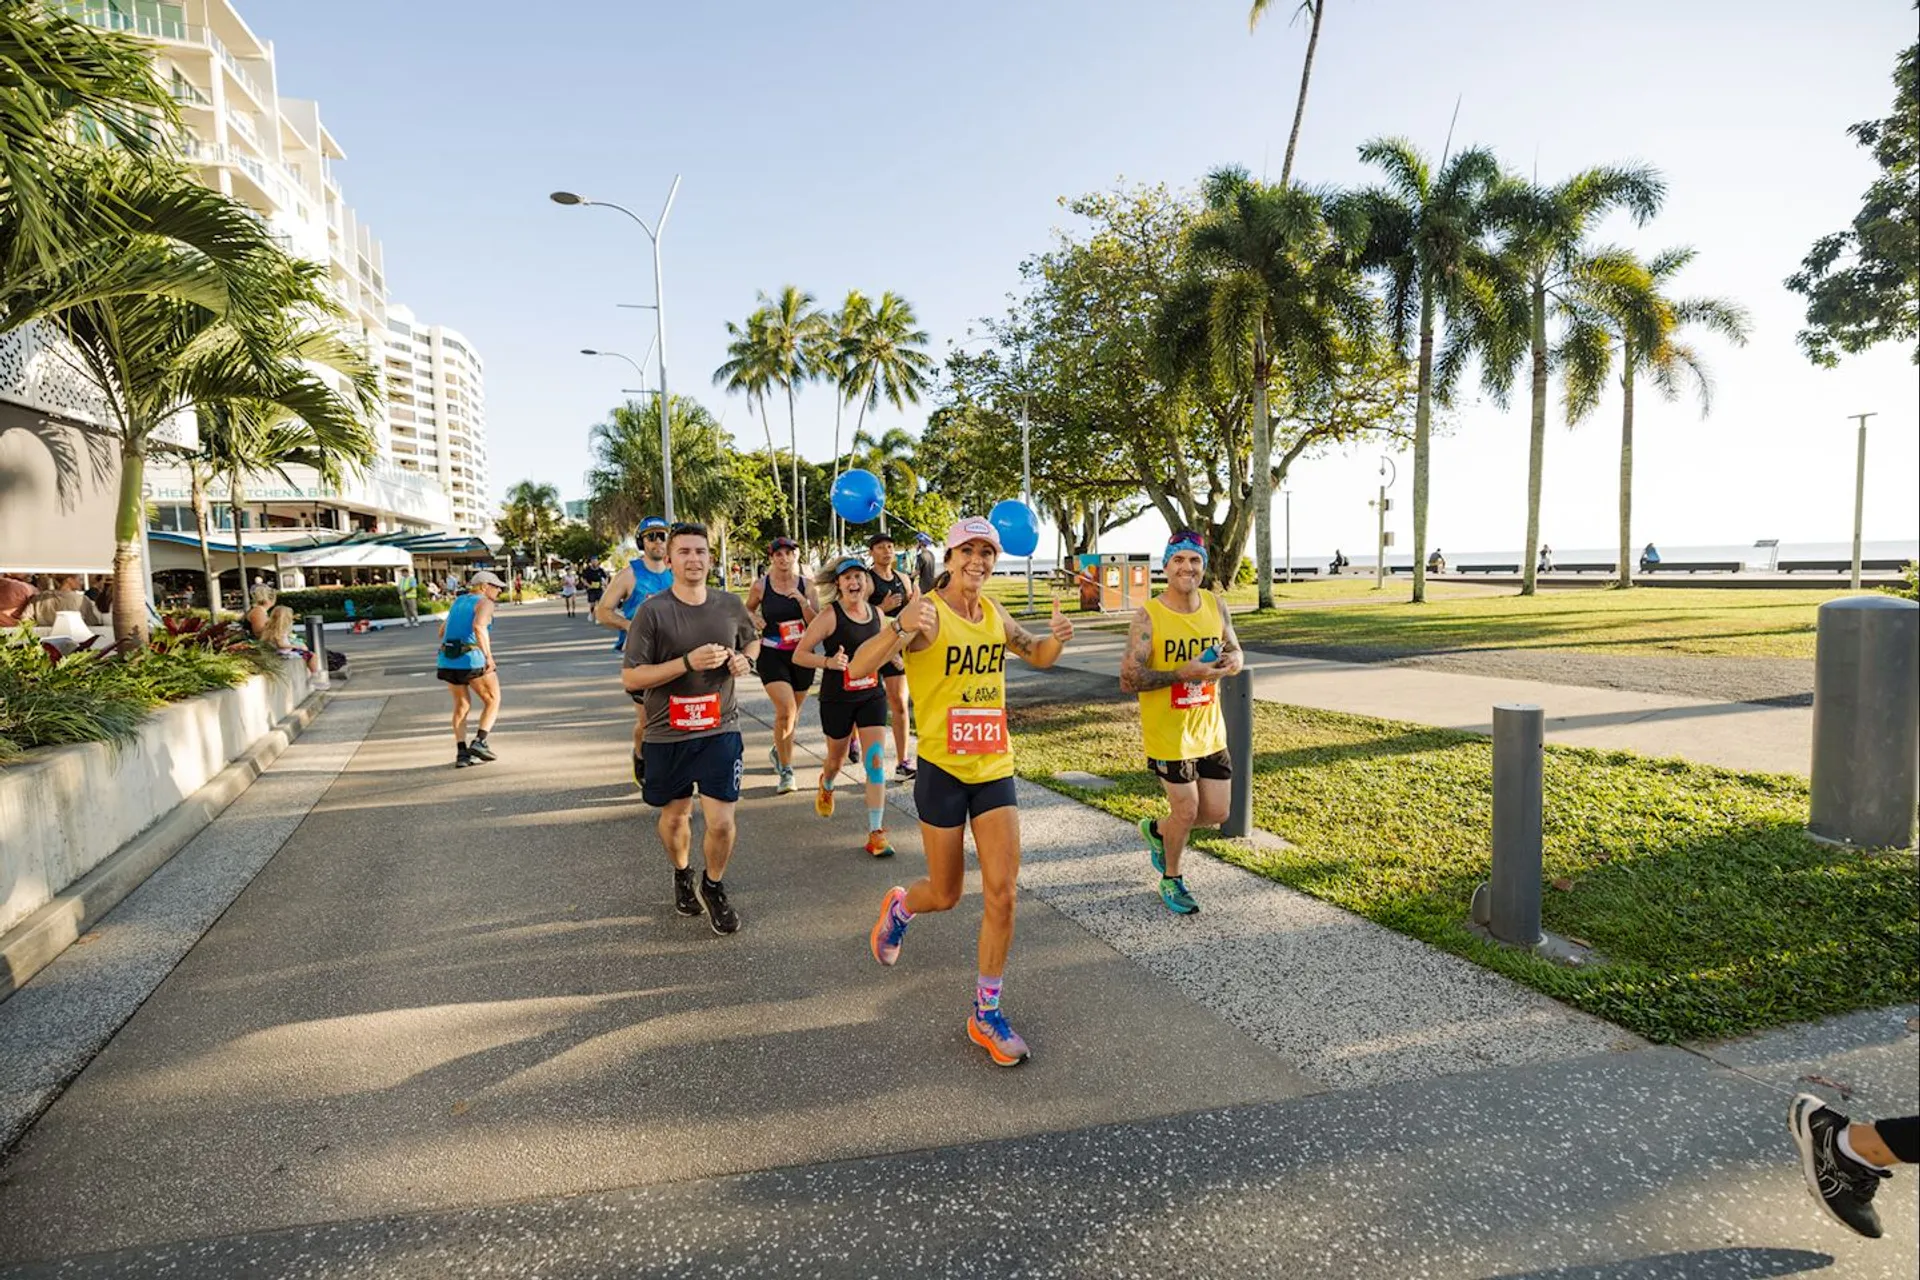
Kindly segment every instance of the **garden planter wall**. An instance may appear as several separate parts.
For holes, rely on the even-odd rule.
[[[175,808],[246,751],[308,697],[310,685],[303,660],[288,659],[281,681],[258,676],[235,688],[216,691],[158,709],[141,726],[136,741],[119,749],[97,742],[37,752],[15,765],[0,769],[0,936]]]

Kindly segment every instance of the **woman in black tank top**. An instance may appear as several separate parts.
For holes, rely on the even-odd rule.
[[[819,588],[836,593],[832,605],[818,613],[802,635],[792,657],[795,665],[824,670],[819,713],[827,747],[816,797],[816,813],[830,818],[835,810],[834,780],[858,741],[856,767],[863,777],[868,822],[867,853],[878,858],[893,854],[885,829],[885,782],[884,745],[888,716],[888,700],[878,672],[852,683],[847,682],[844,674],[853,653],[890,623],[867,600],[872,581],[866,567],[855,557],[843,557],[819,577]]]
[[[896,617],[917,595],[911,579],[896,566],[894,544],[890,536],[876,532],[869,540],[872,585],[871,600],[885,618]],[[912,779],[915,769],[908,761],[908,723],[904,666],[896,659],[882,667],[882,675],[889,704],[895,747],[896,771],[902,779]]]
[[[792,762],[794,741],[801,706],[813,681],[813,671],[792,661],[801,632],[815,619],[811,584],[798,572],[796,547],[792,540],[781,536],[768,547],[772,570],[754,583],[744,603],[760,627],[762,640],[757,670],[775,709],[774,744],[770,751],[770,762],[776,773],[776,794],[787,794],[794,789]]]

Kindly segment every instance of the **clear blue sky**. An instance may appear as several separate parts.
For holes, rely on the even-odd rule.
[[[665,239],[671,384],[703,398],[747,446],[759,429],[708,381],[723,356],[724,324],[788,281],[835,302],[849,287],[905,294],[942,350],[1017,285],[1016,265],[1068,219],[1057,199],[1125,179],[1187,184],[1223,162],[1278,174],[1306,36],[1281,3],[1251,38],[1244,0],[1036,0],[956,5],[814,3],[535,5],[241,0],[249,25],[276,44],[283,92],[315,98],[350,158],[339,170],[348,198],[383,241],[393,298],[473,338],[485,360],[494,488],[531,477],[582,497],[588,429],[633,381],[623,364],[576,355],[582,346],[645,352],[652,313],[614,307],[653,299],[645,236],[614,211],[555,207],[545,195],[563,187],[655,215],[674,172],[684,179]],[[1308,183],[1362,182],[1354,147],[1374,134],[1404,134],[1437,153],[1459,97],[1458,135],[1550,180],[1586,164],[1639,160],[1659,166],[1670,183],[1665,212],[1647,228],[1606,227],[1606,236],[1645,250],[1690,243],[1701,251],[1682,288],[1738,298],[1753,312],[1754,340],[1739,352],[1706,340],[1719,388],[1713,416],[1640,397],[1636,533],[1668,543],[1849,537],[1854,463],[1850,412],[1873,410],[1866,536],[1911,539],[1920,523],[1916,374],[1906,351],[1883,347],[1829,372],[1810,368],[1792,343],[1802,310],[1781,285],[1816,236],[1845,226],[1874,171],[1844,127],[1888,111],[1894,54],[1916,31],[1910,0],[1833,0],[1815,10],[1783,0],[1626,0],[1610,5],[1330,0],[1296,171]],[[1467,402],[1434,453],[1432,537],[1458,551],[1519,546],[1524,529],[1525,413]],[[1556,425],[1548,442],[1544,535],[1555,547],[1609,546],[1615,523],[1618,397],[1573,434]],[[1370,549],[1375,453],[1302,463],[1293,478],[1296,547]],[[833,401],[819,390],[801,397],[800,448],[812,457],[830,453]],[[1164,535],[1154,523],[1122,538],[1144,549]]]

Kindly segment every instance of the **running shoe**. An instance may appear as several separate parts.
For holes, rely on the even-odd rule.
[[[1150,818],[1142,818],[1137,825],[1148,846],[1152,865],[1156,873],[1164,877],[1166,873],[1165,868],[1165,855],[1164,842],[1155,830],[1155,820]]]
[[[632,775],[634,783],[637,787],[644,786],[645,767],[643,754],[635,751],[632,756]]]
[[[740,925],[740,918],[728,901],[724,887],[721,883],[706,881],[703,876],[698,890],[704,903],[711,928],[716,935],[729,935],[737,931]]]
[[[917,770],[916,765],[902,759],[896,766],[896,775],[903,780],[910,780],[916,777]]]
[[[893,856],[895,851],[891,846],[885,830],[881,829],[870,832],[865,845],[866,852],[871,856],[877,858],[884,858]]]
[[[456,768],[467,768],[472,766],[476,763],[471,754],[469,749],[464,743],[458,747],[454,764]]]
[[[779,771],[778,780],[776,786],[776,794],[782,795],[791,793],[797,788],[792,768],[784,768]]]
[[[821,780],[822,784],[817,790],[815,801],[816,814],[824,818],[829,818],[833,816],[835,805],[834,793],[831,788],[825,785],[828,780],[824,772]]]
[[[1185,887],[1183,877],[1171,877],[1163,876],[1159,883],[1159,893],[1168,908],[1178,914],[1187,915],[1198,913],[1200,908]]]
[[[974,1042],[987,1050],[995,1064],[1004,1067],[1016,1066],[1029,1058],[1029,1049],[1023,1039],[1011,1029],[1002,1011],[997,1008],[982,1010],[977,1007],[968,1024],[968,1034]]]
[[[906,892],[905,887],[895,886],[889,890],[883,899],[878,918],[870,936],[870,946],[876,961],[885,966],[893,966],[897,960],[908,922],[897,917],[894,909],[897,902],[904,907]]]
[[[1838,1139],[1850,1124],[1849,1118],[1825,1106],[1819,1097],[1801,1093],[1790,1103],[1789,1128],[1800,1154],[1803,1173],[1810,1192],[1831,1217],[1864,1237],[1881,1238],[1883,1230],[1872,1200],[1880,1184],[1891,1176],[1888,1172],[1848,1157],[1838,1146]]]
[[[702,914],[703,908],[696,891],[696,887],[699,873],[689,867],[685,869],[676,869],[674,873],[675,909],[679,915],[687,917],[696,917]]]
[[[469,751],[476,761],[490,762],[497,760],[497,756],[486,739],[477,738],[470,744]]]

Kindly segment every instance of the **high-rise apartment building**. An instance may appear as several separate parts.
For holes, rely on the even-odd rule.
[[[436,477],[451,499],[453,528],[460,533],[478,534],[488,531],[491,517],[489,475],[485,438],[483,363],[462,334],[443,326],[423,324],[404,306],[389,306],[383,356],[392,461],[401,469]]]

